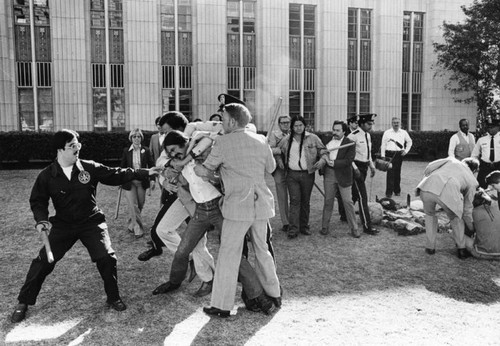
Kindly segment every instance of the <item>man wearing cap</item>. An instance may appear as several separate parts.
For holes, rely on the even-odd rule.
[[[386,197],[391,198],[393,193],[397,196],[400,196],[401,192],[401,188],[400,184],[401,178],[401,169],[404,156],[410,151],[412,144],[412,140],[406,131],[401,128],[401,120],[397,117],[392,117],[392,127],[384,132],[381,145],[381,158],[383,159],[386,157],[391,159],[392,168],[387,171],[386,182],[386,191],[385,193]]]
[[[276,160],[278,164],[276,169],[273,174],[275,182],[278,204],[283,227],[281,231],[288,232],[289,226],[288,216],[289,210],[289,203],[287,186],[286,182],[284,166],[282,165],[283,160]],[[279,130],[272,132],[269,137],[268,141],[273,153],[274,157],[282,155],[281,149],[278,147],[281,141],[290,131],[290,126],[291,118],[287,115],[283,115],[278,118]]]
[[[470,157],[475,145],[475,139],[473,135],[469,131],[469,123],[467,119],[461,119],[459,122],[459,131],[450,138],[448,153],[448,157],[454,157],[459,160]]]
[[[350,140],[355,141],[356,153],[353,164],[354,171],[353,194],[353,199],[359,201],[359,213],[364,232],[371,235],[376,235],[379,231],[372,227],[370,214],[368,206],[368,201],[365,183],[368,170],[370,168],[370,176],[372,179],[375,174],[375,167],[372,160],[372,146],[370,132],[374,122],[373,118],[376,114],[369,113],[359,115],[359,119],[358,122],[359,128],[351,133],[348,137]]]
[[[358,129],[358,125],[357,120],[358,122],[358,117],[357,115],[353,115],[349,117],[348,116],[347,122],[348,128],[345,134],[347,136],[354,131]]]
[[[471,157],[475,158],[480,160],[479,172],[477,178],[479,183],[482,188],[486,188],[487,186],[485,178],[492,171],[500,169],[500,119],[493,118],[489,118],[487,124],[487,130],[488,134],[478,139],[478,140],[472,152]]]

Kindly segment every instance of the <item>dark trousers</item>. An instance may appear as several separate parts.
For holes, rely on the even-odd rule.
[[[309,230],[310,198],[314,184],[315,178],[315,173],[310,174],[306,171],[298,171],[288,170],[287,175],[287,185],[290,199],[289,218],[289,233],[295,234]]]
[[[161,198],[162,204],[160,210],[157,215],[155,219],[154,223],[150,230],[153,248],[156,249],[160,249],[166,245],[163,242],[159,237],[156,230],[159,223],[162,219],[166,212],[177,198],[177,194],[173,193],[169,194],[166,190],[162,189],[162,193]]]
[[[71,225],[57,226],[54,225],[49,235],[49,240],[54,257],[54,263],[48,262],[44,247],[40,251],[38,257],[33,260],[27,274],[25,282],[20,291],[18,298],[19,302],[30,305],[34,305],[43,283],[45,279],[53,270],[57,262],[61,260],[64,256],[79,239],[87,249],[93,262],[96,262],[97,267],[104,282],[104,287],[107,297],[107,302],[113,302],[120,299],[117,281],[117,269],[116,265],[117,261],[112,248],[111,243],[106,224],[102,223],[100,224],[69,226]]]
[[[187,228],[181,236],[181,241],[175,254],[172,262],[169,281],[174,284],[181,284],[185,277],[188,267],[189,255],[194,249],[198,243],[206,233],[209,226],[213,226],[217,229],[222,229],[223,217],[218,204],[218,199],[206,203],[200,204],[197,203],[195,212],[188,224]],[[249,263],[246,258],[242,256],[239,268],[238,279],[242,284],[244,290],[249,299],[253,299],[260,295],[263,291],[262,287],[253,267]]]
[[[354,176],[353,187],[352,186],[353,198],[354,201],[358,201],[359,207],[359,214],[362,225],[364,230],[371,228],[371,220],[368,205],[368,201],[366,188],[365,183],[366,178],[369,164],[366,162],[354,161],[360,172],[360,177]]]
[[[401,192],[400,181],[401,183],[401,169],[403,160],[403,156],[401,155],[401,151],[386,151],[386,157],[391,159],[392,169],[387,170],[386,183],[386,193],[385,191],[386,196],[390,196],[394,193],[399,195]]]
[[[337,200],[338,210],[340,217],[340,219],[346,221],[347,219],[345,210],[342,198],[339,190],[338,189],[335,196]]]
[[[495,170],[500,170],[500,162],[490,163],[485,162],[481,160],[480,161],[479,171],[477,176],[477,180],[481,188],[487,188],[486,179],[485,181],[486,176]]]

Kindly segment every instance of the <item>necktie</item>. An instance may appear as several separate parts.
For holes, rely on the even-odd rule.
[[[490,149],[490,158],[489,158],[491,163],[493,163],[495,160],[495,155],[494,142],[494,138],[495,137],[491,136]]]
[[[370,148],[368,138],[368,133],[365,132],[365,137],[367,148],[367,159],[369,162],[370,158]]]

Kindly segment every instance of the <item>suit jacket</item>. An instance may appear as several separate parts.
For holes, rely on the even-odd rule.
[[[141,159],[140,168],[149,168],[154,167],[154,162],[151,155],[151,151],[146,147],[141,145],[141,150],[140,161]],[[133,167],[133,155],[132,150],[128,150],[131,148],[129,147],[124,148],[120,167],[124,168]],[[142,186],[145,190],[150,187],[150,180],[154,180],[154,176],[152,176],[141,180]],[[131,190],[131,181],[122,185],[123,190]]]
[[[423,180],[417,185],[417,196],[420,190],[430,192],[438,195],[443,203],[457,216],[464,219],[468,227],[472,228],[472,215],[474,194],[479,184],[470,169],[463,163],[454,158],[448,158],[436,160],[432,162],[425,168]]]
[[[343,187],[347,187],[352,185],[353,183],[352,163],[356,154],[355,145],[351,145],[351,146],[339,149],[337,155],[336,159],[334,160],[334,164],[333,169],[337,180],[339,185]],[[341,145],[352,143],[353,141],[344,136],[342,142],[341,140]]]
[[[151,136],[149,147],[151,151],[152,157],[154,162],[156,162],[156,161],[160,155],[163,149],[160,147],[159,138],[159,133],[156,133]]]
[[[271,150],[264,136],[242,129],[238,129],[233,132],[216,138],[211,152],[203,164],[207,169],[214,170],[220,167],[220,174],[224,188],[224,198],[222,208],[223,218],[238,221],[264,220],[274,216],[274,198],[265,181],[265,172],[271,173],[275,170],[276,164]]]

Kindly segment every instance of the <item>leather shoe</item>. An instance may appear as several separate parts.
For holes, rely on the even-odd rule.
[[[434,255],[435,253],[435,249],[431,249],[427,248],[426,247],[425,252],[430,255]]]
[[[169,281],[167,281],[159,286],[154,290],[152,294],[154,295],[163,294],[173,291],[179,288],[180,286],[180,284],[174,284]]]
[[[213,280],[212,280],[208,282],[202,282],[202,284],[198,290],[192,295],[195,297],[202,297],[207,295],[211,293],[212,291],[213,284]]]
[[[256,298],[257,305],[264,314],[268,315],[272,312],[274,311],[275,307],[272,300],[264,293],[263,293]]]
[[[296,238],[298,235],[297,233],[288,233],[288,236],[286,236],[290,239]]]
[[[107,302],[108,306],[112,308],[117,311],[122,311],[126,310],[127,307],[126,306],[121,299],[119,299],[113,302]]]
[[[399,193],[395,193],[394,195],[399,197],[401,194]]]
[[[281,231],[286,232],[288,232],[289,228],[289,225],[283,225],[283,228],[282,226]]]
[[[320,232],[320,234],[324,235],[328,235],[329,233],[329,229],[327,228],[322,228]]]
[[[26,313],[26,312],[28,308],[27,304],[18,303],[11,317],[11,321],[12,323],[16,323],[20,322],[25,319]]]
[[[160,256],[162,253],[163,252],[161,248],[158,249],[152,248],[142,253],[138,256],[138,260],[141,261],[147,261],[156,256]]]
[[[371,235],[376,235],[380,232],[376,229],[371,227],[370,228],[364,229],[363,232]]]
[[[189,273],[188,281],[189,283],[192,282],[197,275],[195,267],[194,262],[195,261],[191,260],[189,262],[190,275]]]
[[[465,259],[471,256],[471,254],[467,249],[463,248],[459,248],[457,254],[459,259]]]
[[[214,316],[218,316],[222,318],[226,318],[230,316],[230,311],[224,310],[219,309],[214,307],[204,307],[203,310],[206,314]]]
[[[275,308],[281,308],[282,304],[282,300],[281,296],[279,297],[270,297],[270,298],[275,306],[277,307]]]
[[[306,229],[304,229],[299,232],[302,234],[306,235],[310,235],[313,234],[309,231],[311,230]]]

